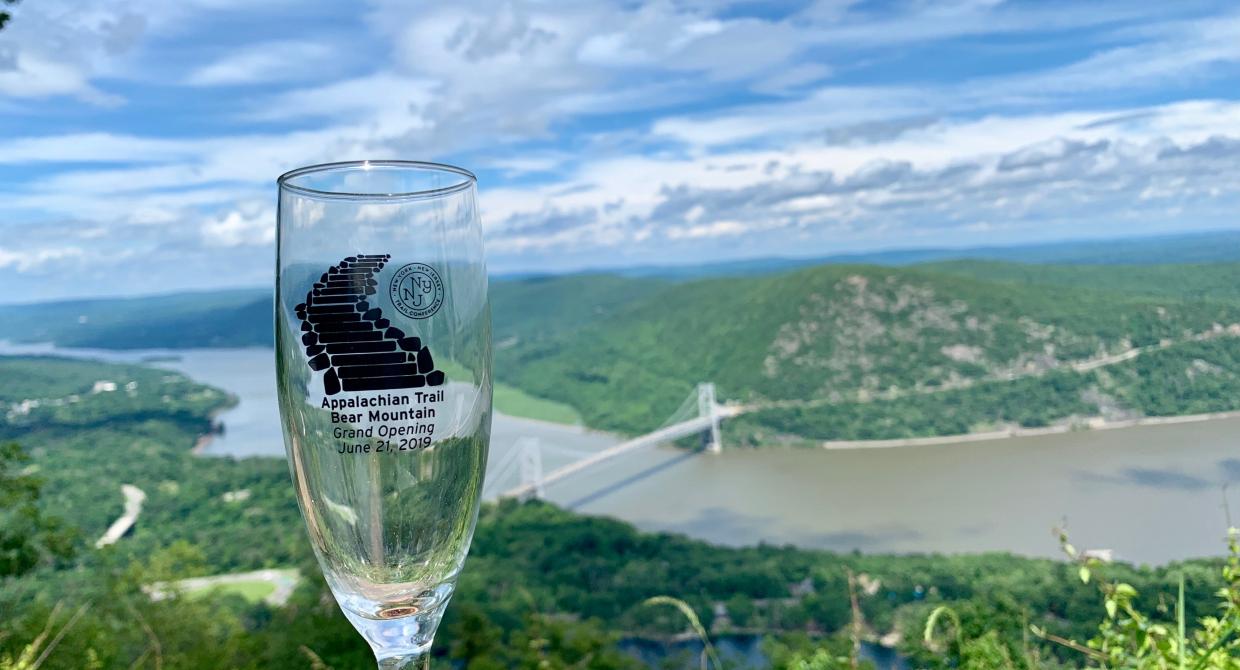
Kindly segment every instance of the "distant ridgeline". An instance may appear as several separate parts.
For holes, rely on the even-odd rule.
[[[696,278],[591,274],[492,281],[497,378],[528,393],[576,407],[592,427],[635,433],[658,426],[698,381],[714,381],[722,399],[764,408],[725,423],[729,444],[902,438],[1224,411],[1240,409],[1240,262],[1175,265],[1033,265],[979,259],[894,266],[828,264],[788,271]],[[0,308],[0,337],[53,340],[65,345],[122,347],[255,345],[270,342],[270,298],[258,291]],[[310,365],[331,367],[341,385],[387,385],[403,375],[430,384],[433,363],[421,343],[392,328],[364,299],[369,283],[330,286],[350,293],[337,321],[313,295],[302,311]],[[1189,258],[1197,258],[1205,242],[1195,237]]]

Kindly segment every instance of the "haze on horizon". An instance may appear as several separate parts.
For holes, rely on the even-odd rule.
[[[8,302],[255,285],[270,282],[276,175],[298,165],[337,160],[392,157],[452,162],[478,172],[492,271],[500,273],[706,262],[758,256],[822,256],[874,249],[977,246],[1240,228],[1240,10],[1230,3],[935,2],[871,2],[421,3],[373,0],[357,6],[325,3],[137,0],[84,10],[65,0],[26,0],[0,37],[0,274]]]

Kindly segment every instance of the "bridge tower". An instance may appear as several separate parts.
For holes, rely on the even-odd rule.
[[[518,441],[520,473],[521,484],[529,486],[533,497],[537,499],[545,499],[545,491],[540,443],[538,439],[526,437]]]
[[[722,447],[720,432],[720,417],[716,401],[715,384],[711,382],[702,382],[697,386],[699,415],[703,417],[709,417],[710,423],[708,432],[704,433],[705,449],[709,452],[715,454],[721,453]]]

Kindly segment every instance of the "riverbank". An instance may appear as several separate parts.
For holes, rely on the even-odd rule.
[[[648,531],[670,531],[722,545],[790,544],[807,548],[884,553],[1007,551],[1030,556],[1059,557],[1058,546],[1046,533],[1068,516],[1075,536],[1088,547],[1112,549],[1117,559],[1152,564],[1218,554],[1217,538],[1226,521],[1219,509],[1219,490],[1223,484],[1240,485],[1240,460],[1234,447],[1240,436],[1240,419],[1200,420],[1228,415],[1156,417],[1111,425],[1132,430],[1063,430],[1029,436],[1004,433],[960,438],[935,436],[944,445],[925,449],[730,448],[717,455],[659,446],[638,451],[549,486],[548,500],[585,514],[616,517]],[[241,403],[220,417],[227,429],[213,437],[202,455],[273,461],[285,457],[270,350],[181,350],[179,362],[159,365],[237,395]],[[497,412],[493,425],[488,480],[501,491],[520,482],[516,467],[505,479],[496,470],[514,449],[536,443],[545,473],[619,443],[623,438],[582,428],[506,417]],[[153,351],[110,356],[105,352],[70,350],[5,353],[74,355],[131,363]],[[198,436],[187,433],[175,443],[187,452]],[[238,466],[247,468],[284,467],[266,462]],[[97,521],[101,533],[112,517]],[[226,463],[205,465],[224,471]]]
[[[1076,421],[1044,427],[1028,428],[1014,426],[999,430],[949,435],[908,438],[865,440],[833,440],[820,442],[819,447],[828,450],[844,450],[933,446],[1062,434],[1076,432],[1114,430],[1147,426],[1171,425],[1240,418],[1240,410],[1232,411],[1162,417],[1144,417],[1122,420],[1108,420],[1102,417],[1091,417],[1083,421]]]
[[[1017,438],[1038,437],[1080,432],[1115,430],[1141,427],[1198,423],[1208,421],[1240,418],[1240,410],[1160,417],[1143,417],[1120,420],[1109,420],[1102,417],[1090,417],[1044,427],[1029,427],[1011,426],[998,430],[923,437],[863,440],[830,440],[818,442],[808,441],[802,443],[833,451],[920,447],[993,441]],[[190,452],[197,456],[209,455],[207,451],[215,441],[226,429],[226,424],[217,418],[238,406],[236,396],[230,394],[233,402],[212,414],[212,430],[198,437]],[[496,407],[496,417],[514,418],[531,425],[540,425],[550,429],[574,429],[619,440],[617,436],[590,428],[579,423],[570,423],[500,412]]]
[[[221,416],[236,408],[240,405],[240,399],[236,394],[226,391],[228,399],[226,404],[212,411],[209,416],[210,428],[208,432],[199,436],[191,449],[191,454],[198,456],[202,455],[210,446],[218,436],[223,435],[226,429],[225,423],[221,420]]]

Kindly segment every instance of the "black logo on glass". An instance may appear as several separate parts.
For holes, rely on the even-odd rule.
[[[375,294],[377,283],[373,276],[390,260],[390,255],[359,255],[346,258],[323,274],[306,296],[306,301],[294,308],[301,323],[302,337],[310,369],[325,372],[322,385],[327,396],[343,391],[370,391],[439,386],[445,383],[445,373],[436,369],[430,352],[416,336],[408,336],[400,329],[392,326],[378,307],[371,307],[367,297]],[[440,282],[435,309],[442,301],[442,285]]]
[[[402,314],[415,319],[425,319],[436,313],[442,304],[444,295],[444,288],[442,280],[436,270],[430,266],[422,263],[411,263],[403,266],[394,275],[390,284],[390,298],[393,304]]]

